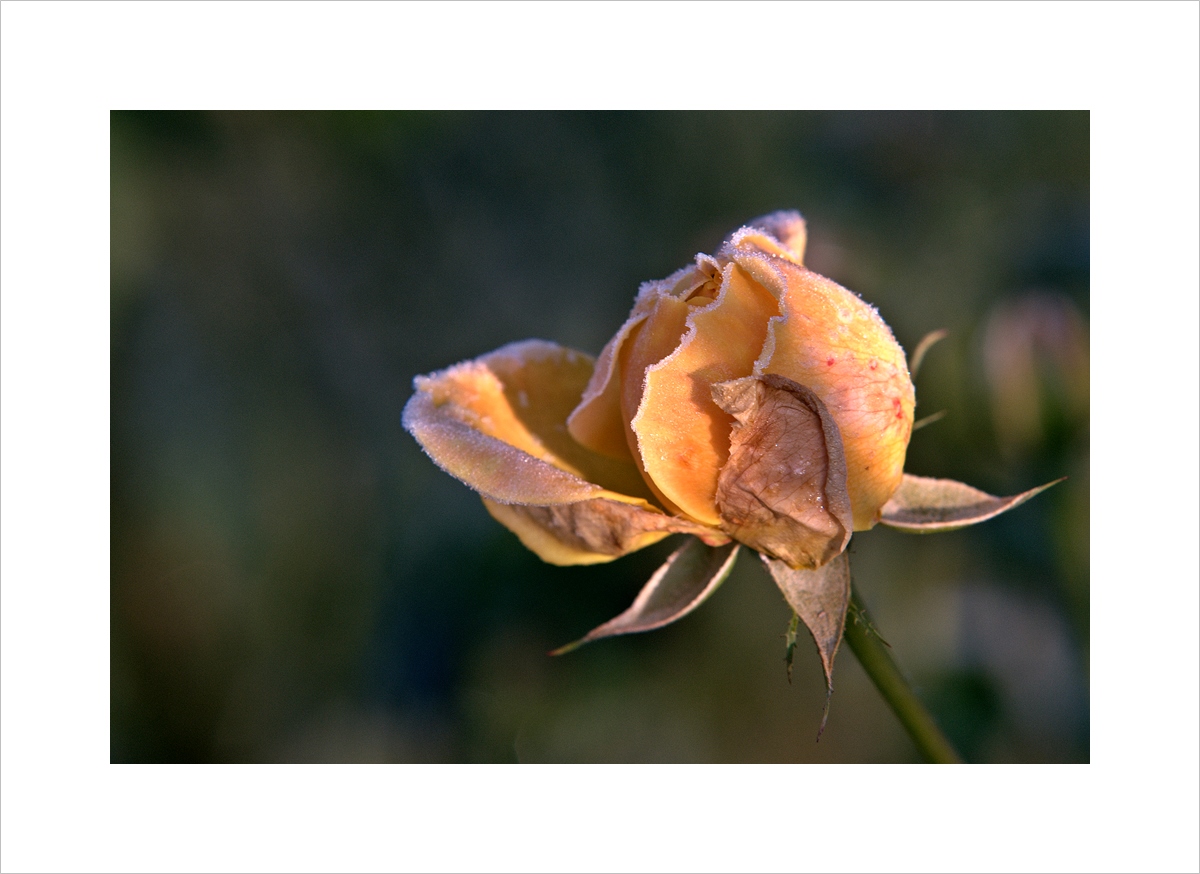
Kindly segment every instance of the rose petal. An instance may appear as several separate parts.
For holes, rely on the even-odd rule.
[[[734,543],[714,548],[690,538],[687,543],[673,553],[644,586],[629,609],[612,620],[596,628],[580,639],[553,651],[551,655],[560,655],[573,650],[586,643],[611,636],[652,630],[673,623],[694,610],[708,598],[728,576],[738,554],[738,545]]]
[[[784,257],[802,265],[806,246],[806,224],[800,213],[793,211],[780,211],[756,218],[746,223],[746,227],[734,233],[729,240],[738,236],[738,246],[754,236],[753,244],[764,251]],[[761,235],[752,233],[755,231],[764,231],[772,240],[761,239]]]
[[[852,504],[855,530],[867,530],[877,522],[879,510],[900,482],[913,419],[914,394],[903,351],[876,311],[849,290],[784,258],[763,250],[752,235],[734,236],[719,254],[731,258],[779,298],[783,317],[773,320],[754,374],[778,373],[812,389],[828,407],[840,430],[848,468],[848,490]]]
[[[905,474],[898,489],[882,510],[881,523],[909,533],[930,533],[951,531],[984,521],[1019,505],[1052,486],[1063,481],[1065,477],[1011,497],[996,497],[957,481],[922,477]]]
[[[582,446],[611,457],[633,460],[621,407],[621,360],[627,356],[627,341],[647,317],[647,312],[638,312],[635,306],[635,311],[603,349],[592,377],[579,403],[567,419],[569,432]]]
[[[719,475],[716,497],[724,530],[741,542],[797,568],[819,567],[843,551],[852,533],[851,505],[846,489],[846,464],[837,427],[822,401],[809,389],[776,374],[735,380],[712,386],[713,398],[720,407],[735,418],[728,460]]]
[[[479,493],[498,501],[549,504],[585,500],[603,493],[600,488],[491,436],[456,418],[454,409],[440,405],[418,385],[418,391],[404,407],[403,424],[437,465]]]
[[[685,296],[709,277],[692,264],[680,270],[663,280],[643,283],[627,320],[603,349],[580,401],[568,418],[568,429],[575,440],[589,449],[614,458],[633,461],[633,452],[627,427],[627,420],[622,411],[622,374],[627,373],[630,342],[662,296]]]
[[[830,562],[815,570],[795,569],[782,562],[763,555],[762,559],[788,603],[810,631],[816,643],[824,671],[828,690],[832,693],[832,677],[833,663],[842,638],[851,589],[848,557],[844,551]]]
[[[555,504],[603,497],[647,506],[650,495],[634,464],[603,457],[579,445],[566,431],[565,420],[592,372],[590,357],[540,340],[509,345],[488,355],[415,380],[416,392],[404,409],[403,424],[439,466],[485,496],[504,503]]]
[[[595,564],[609,561],[650,545],[674,533],[687,533],[704,537],[709,542],[728,541],[722,534],[676,517],[668,516],[660,511],[609,499],[595,499],[574,503],[539,506],[497,503],[484,498],[485,507],[494,518],[518,536],[522,544],[548,563],[562,566]]]
[[[714,403],[710,389],[711,384],[749,375],[765,338],[768,319],[779,313],[775,302],[765,290],[734,265],[727,265],[713,282],[692,292],[690,300],[664,299],[644,327],[630,356],[629,368],[647,367],[643,391],[636,384],[624,399],[626,414],[632,413],[631,428],[637,438],[641,461],[654,490],[666,503],[706,525],[717,526],[721,522],[714,499],[718,472],[728,459],[731,418]],[[655,335],[656,320],[661,320],[661,332]],[[719,290],[712,287],[720,276]],[[713,301],[706,295],[709,291],[716,295]]]

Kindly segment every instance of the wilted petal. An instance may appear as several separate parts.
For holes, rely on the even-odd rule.
[[[737,557],[738,545],[734,543],[714,548],[690,538],[687,543],[673,553],[644,586],[630,608],[614,619],[598,627],[579,640],[555,650],[552,654],[559,655],[592,641],[611,636],[652,630],[674,622],[691,612],[706,600],[727,577]]]
[[[996,497],[957,481],[922,477],[905,474],[898,489],[883,508],[880,521],[884,524],[900,530],[915,533],[930,533],[951,531],[984,521],[1019,505],[1052,486],[1063,481],[1064,477],[1014,496]]]
[[[644,469],[656,492],[670,506],[709,526],[716,526],[721,522],[714,499],[718,473],[728,457],[731,418],[714,403],[710,389],[711,384],[749,375],[765,339],[768,320],[779,312],[774,299],[734,264],[717,273],[713,264],[712,280],[684,297],[662,301],[642,329],[630,353],[630,373],[645,367],[644,385],[627,379],[624,407],[637,440]]]
[[[832,692],[832,673],[834,659],[842,638],[851,589],[848,556],[843,552],[827,564],[814,570],[797,570],[780,561],[762,555],[765,565],[789,604],[810,631],[817,645],[828,687]]]
[[[701,536],[710,542],[727,540],[721,534],[677,517],[669,516],[655,509],[608,499],[595,499],[574,503],[539,506],[497,503],[484,498],[484,504],[491,515],[517,535],[523,544],[546,562],[560,566],[593,564],[606,562],[655,543],[673,533],[687,533]]]
[[[633,463],[607,458],[580,446],[566,430],[566,420],[593,372],[590,357],[541,340],[515,344],[414,381],[417,390],[404,409],[403,424],[439,466],[485,496],[502,503],[556,504],[603,498],[650,506],[645,499],[651,497]]]
[[[716,497],[724,530],[736,539],[794,567],[812,568],[822,565],[843,551],[852,533],[851,506],[846,490],[846,466],[838,429],[824,404],[811,390],[778,375],[742,378],[712,386],[714,401],[737,421],[731,432],[729,458],[719,475]]]

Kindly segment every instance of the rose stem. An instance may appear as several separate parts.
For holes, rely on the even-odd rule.
[[[857,592],[852,589],[850,605],[844,632],[844,638],[874,684],[899,719],[922,754],[930,763],[962,763],[961,758],[936,723],[901,672],[876,631],[870,625]]]

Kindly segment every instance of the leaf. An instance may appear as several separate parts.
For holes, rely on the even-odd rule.
[[[914,379],[923,362],[924,358],[932,346],[946,337],[949,332],[944,329],[940,329],[929,333],[920,340],[912,356],[909,367],[910,377]]]
[[[832,692],[832,673],[834,659],[842,638],[850,595],[850,577],[848,556],[843,552],[829,562],[816,570],[790,568],[786,563],[763,555],[763,561],[788,603],[810,631],[816,643],[825,674],[828,692]]]
[[[710,547],[695,539],[689,539],[687,543],[674,552],[645,585],[630,608],[612,620],[596,628],[579,640],[552,651],[551,655],[565,654],[586,643],[612,636],[653,630],[674,622],[691,612],[706,600],[728,576],[738,554],[738,544],[731,543],[718,547]]]
[[[905,474],[898,489],[882,509],[880,523],[911,533],[930,533],[951,531],[987,520],[1019,505],[1052,486],[1063,481],[1065,477],[1011,497],[996,497],[957,481],[922,477]]]
[[[716,499],[724,531],[748,546],[786,562],[789,566],[811,568],[823,565],[843,550],[853,530],[845,460],[838,427],[821,400],[808,388],[783,377],[769,374],[720,383],[711,390],[718,405],[736,419],[730,435],[729,458],[718,476]]]

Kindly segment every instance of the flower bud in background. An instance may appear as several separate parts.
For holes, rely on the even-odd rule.
[[[994,307],[988,317],[983,336],[983,349],[994,424],[1001,448],[1008,455],[1019,455],[1041,444],[1046,436],[1047,418],[1054,414],[1069,421],[1086,421],[1089,398],[1089,359],[1087,330],[1083,317],[1074,303],[1064,295],[1043,291],[1030,292]]]

